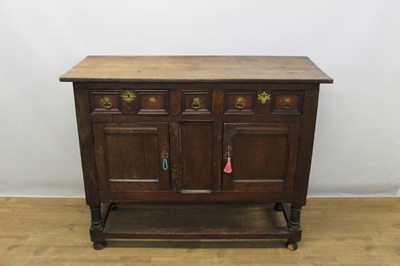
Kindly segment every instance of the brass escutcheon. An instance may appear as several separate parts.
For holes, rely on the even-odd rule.
[[[194,98],[193,98],[191,106],[193,109],[199,109],[201,105],[201,102],[199,97],[197,96]]]
[[[124,91],[121,95],[122,100],[126,102],[126,103],[130,103],[134,101],[136,98],[136,94],[129,90],[125,90],[127,91]]]
[[[242,97],[238,97],[236,100],[235,107],[238,109],[243,109],[245,106],[245,99]]]
[[[161,154],[161,159],[164,159],[162,160],[167,159],[168,159],[169,155],[167,151],[165,149]]]
[[[258,96],[258,100],[262,101],[261,102],[261,104],[266,104],[267,101],[271,99],[271,95],[270,94],[265,92],[264,90],[263,92],[259,93]]]
[[[291,103],[291,102],[290,98],[284,98],[282,102],[283,102],[283,108],[287,109],[291,109],[292,108]]]
[[[112,102],[110,98],[108,97],[104,97],[101,101],[104,108],[106,109],[110,109],[112,106]]]

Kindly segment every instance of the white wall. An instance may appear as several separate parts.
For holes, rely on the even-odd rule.
[[[321,91],[313,163],[308,196],[400,196],[400,0],[357,1],[323,0],[294,1],[282,0],[271,1],[253,0],[208,1],[172,0],[121,1],[97,0],[38,0],[34,1],[2,0],[0,4],[0,122],[0,196],[83,196],[83,188],[72,89],[71,83],[58,83],[58,77],[87,55],[307,55],[336,81],[333,85],[321,85]]]

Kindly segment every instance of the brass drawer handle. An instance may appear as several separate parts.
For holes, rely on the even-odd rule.
[[[199,97],[197,96],[194,98],[193,98],[191,106],[193,109],[199,109],[201,106],[201,101]]]
[[[245,99],[242,97],[238,97],[236,100],[235,107],[238,109],[243,109],[245,106]]]
[[[286,109],[292,109],[291,101],[290,98],[284,98],[283,101],[283,108]]]
[[[109,109],[112,108],[112,102],[110,98],[108,97],[104,97],[101,101],[103,106],[105,109]]]
[[[122,100],[126,102],[126,103],[130,103],[134,101],[136,98],[136,94],[129,90],[125,90],[127,91],[124,91],[121,95]]]

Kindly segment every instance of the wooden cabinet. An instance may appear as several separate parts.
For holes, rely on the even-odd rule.
[[[95,249],[104,248],[106,239],[139,238],[210,238],[214,239],[227,238],[247,239],[256,238],[287,239],[287,246],[295,250],[301,238],[300,215],[301,207],[305,205],[311,160],[319,88],[319,84],[334,82],[305,57],[88,57],[59,79],[73,82],[86,197],[92,215],[90,233]],[[279,211],[265,216],[265,211],[270,209],[270,203],[273,209],[284,212],[285,224],[270,224],[269,215],[278,215]],[[132,221],[137,217],[141,217],[143,211],[149,221]],[[228,160],[233,171],[225,171]]]

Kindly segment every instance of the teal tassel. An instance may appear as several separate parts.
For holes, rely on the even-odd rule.
[[[167,159],[163,159],[162,165],[163,169],[163,170],[167,171],[169,167],[168,164],[168,160]]]

